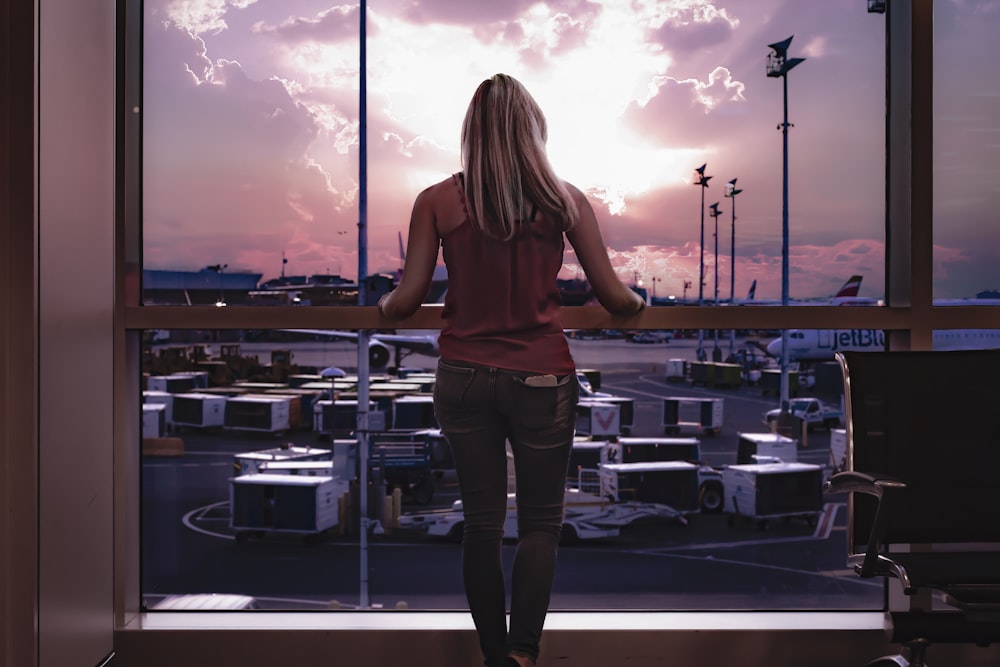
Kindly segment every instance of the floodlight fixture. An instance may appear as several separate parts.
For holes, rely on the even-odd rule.
[[[785,76],[785,74],[806,59],[802,58],[787,58],[787,51],[794,36],[792,36],[780,42],[769,44],[768,47],[772,49],[772,53],[768,55],[766,72],[768,77],[776,78]]]

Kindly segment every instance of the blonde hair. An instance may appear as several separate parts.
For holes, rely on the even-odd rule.
[[[538,104],[520,82],[506,74],[497,74],[480,84],[469,105],[462,128],[461,141],[466,197],[474,224],[488,236],[508,241],[518,233],[517,223],[527,217],[534,206],[566,231],[574,225],[578,215],[575,203],[562,180],[557,177],[548,160],[545,145],[547,138],[546,120]]]

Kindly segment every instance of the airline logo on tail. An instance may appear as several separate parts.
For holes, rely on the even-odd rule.
[[[854,297],[858,296],[862,280],[862,276],[858,275],[854,275],[849,278],[835,295],[835,298],[842,297]]]

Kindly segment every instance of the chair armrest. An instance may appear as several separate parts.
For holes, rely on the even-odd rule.
[[[906,489],[906,484],[897,478],[886,475],[877,475],[856,471],[844,471],[835,474],[823,484],[823,492],[829,495],[843,493],[861,492],[880,498],[890,491]]]
[[[834,474],[824,485],[824,492],[828,494],[860,492],[877,497],[877,505],[870,532],[864,559],[859,572],[862,577],[876,576],[880,553],[886,526],[895,505],[895,499],[907,490],[905,482],[888,475],[876,475],[855,471],[844,471]]]

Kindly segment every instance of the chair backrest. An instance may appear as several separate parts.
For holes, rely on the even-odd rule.
[[[907,483],[910,489],[905,503],[894,512],[885,535],[885,544],[976,543],[1000,543],[1000,349],[979,351],[893,352],[844,352],[837,355],[844,376],[847,411],[848,467],[853,471],[891,475]],[[863,494],[850,494],[849,548],[854,554],[865,551],[875,507],[874,499]]]

